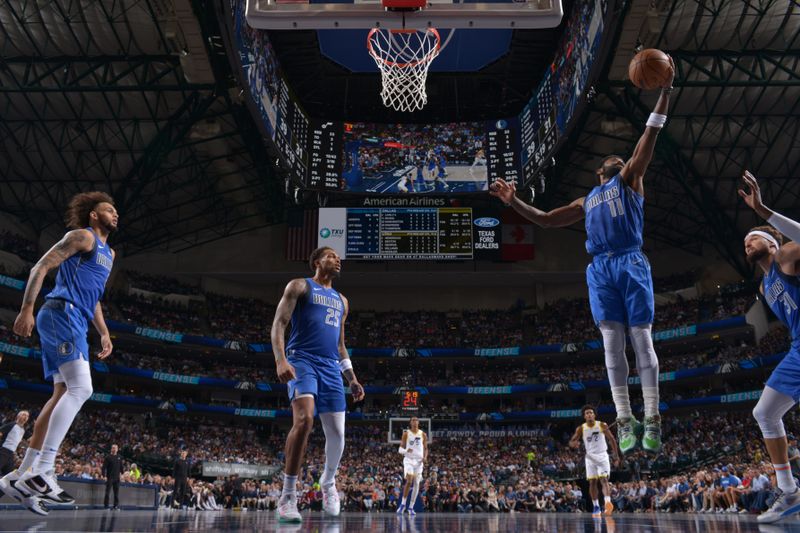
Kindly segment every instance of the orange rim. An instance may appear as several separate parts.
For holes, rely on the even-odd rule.
[[[436,46],[422,58],[417,61],[402,63],[392,61],[388,61],[375,54],[371,43],[373,35],[382,30],[377,28],[372,28],[368,34],[367,39],[367,47],[370,54],[373,58],[390,67],[405,68],[418,65],[424,63],[430,62],[436,54],[431,54],[435,50],[438,54],[441,44],[441,39],[439,33],[435,28],[426,28],[425,31],[433,34],[436,39]],[[405,29],[390,29],[389,32],[394,33],[403,33],[408,34],[415,33],[423,30]]]

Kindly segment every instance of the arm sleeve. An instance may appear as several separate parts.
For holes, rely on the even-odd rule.
[[[776,212],[774,212],[767,220],[767,222],[793,241],[800,242],[800,223]]]

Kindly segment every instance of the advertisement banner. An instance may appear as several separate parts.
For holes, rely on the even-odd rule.
[[[320,208],[319,214],[318,247],[327,246],[333,248],[342,259],[346,259],[347,255],[346,245],[347,213],[347,208]]]
[[[205,477],[227,477],[236,474],[243,478],[258,479],[271,477],[280,470],[280,466],[259,464],[225,463],[206,461],[202,461],[202,475]]]

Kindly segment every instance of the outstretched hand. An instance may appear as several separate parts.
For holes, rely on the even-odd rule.
[[[502,179],[498,178],[490,187],[490,194],[498,198],[506,204],[511,204],[516,193],[516,187],[515,183],[509,183]]]
[[[769,218],[771,211],[762,202],[760,187],[754,175],[745,169],[742,178],[747,188],[749,188],[749,192],[747,192],[743,189],[739,189],[738,193],[743,199],[747,205],[763,218]]]

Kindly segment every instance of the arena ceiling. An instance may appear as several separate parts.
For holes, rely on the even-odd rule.
[[[116,242],[128,255],[154,248],[176,251],[283,220],[283,180],[274,170],[254,123],[240,99],[221,40],[216,11],[222,3],[210,0],[23,0],[0,4],[0,209],[15,215],[39,231],[59,222],[67,198],[75,192],[97,187],[113,193],[124,219]],[[626,67],[637,46],[663,48],[675,58],[679,72],[669,121],[646,179],[646,232],[651,247],[671,246],[701,254],[704,245],[711,246],[744,275],[749,270],[741,257],[741,233],[755,220],[735,195],[740,174],[745,165],[762,178],[766,201],[793,216],[799,215],[800,122],[800,4],[796,1],[661,0],[654,2],[635,0],[623,11],[616,51],[596,86],[596,96],[561,152],[545,193],[537,196],[537,204],[555,206],[583,194],[592,186],[598,157],[610,153],[631,153],[654,99],[630,87]],[[552,55],[553,35],[548,44],[526,32],[515,32],[508,55],[477,73],[432,75],[432,98],[441,91],[443,109],[473,118],[487,111],[486,97],[503,87],[507,109],[495,103],[499,114],[516,114]],[[283,32],[273,39],[299,97],[324,110],[329,104],[316,91],[326,84],[302,82],[319,75],[332,76],[331,92],[367,90],[358,75],[350,80],[299,32]]]
[[[69,196],[81,190],[101,189],[112,193],[123,218],[115,244],[129,254],[155,247],[182,248],[281,221],[282,217],[282,183],[272,171],[253,122],[235,91],[226,55],[217,37],[211,5],[187,0],[73,0],[19,1],[0,3],[0,181],[0,209],[16,215],[39,232],[59,222]]]

